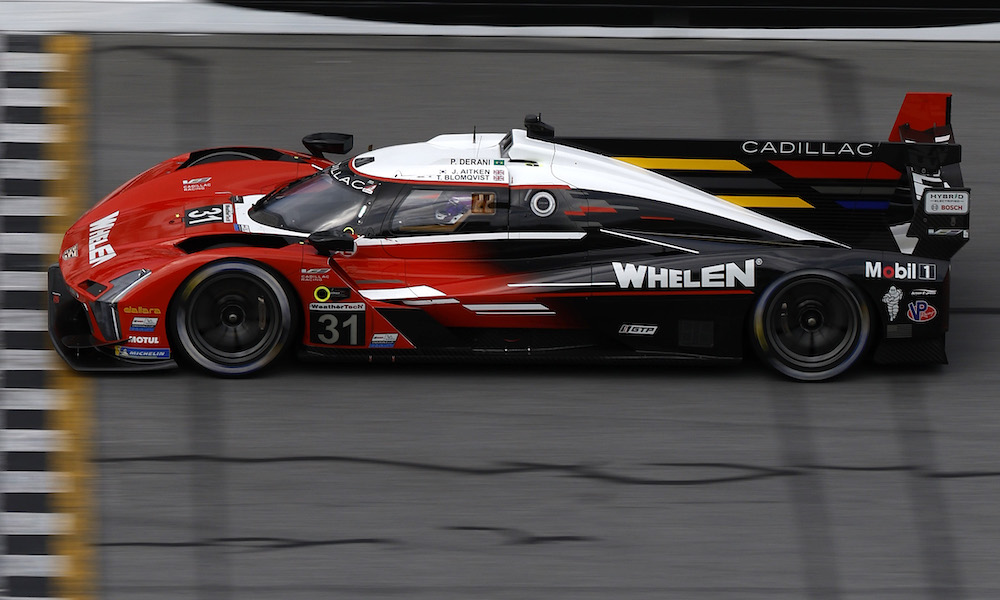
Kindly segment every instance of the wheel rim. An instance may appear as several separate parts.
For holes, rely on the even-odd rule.
[[[281,351],[289,334],[290,324],[289,305],[279,282],[264,270],[252,265],[238,264],[213,266],[198,275],[189,284],[178,311],[178,334],[190,358],[203,367],[216,373],[243,374],[257,370],[271,362]]]
[[[858,298],[843,285],[826,277],[806,276],[788,282],[779,288],[768,302],[763,321],[763,328],[767,349],[784,364],[792,367],[785,372],[795,376],[818,374],[827,377],[838,373],[851,364],[862,349],[867,329],[864,309]]]

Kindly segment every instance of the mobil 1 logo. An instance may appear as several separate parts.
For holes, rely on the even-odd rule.
[[[869,279],[882,279],[902,281],[935,281],[937,277],[937,265],[932,263],[916,263],[912,262],[904,263],[897,262],[884,264],[880,261],[865,261],[865,277]]]
[[[365,325],[365,302],[316,302],[309,304],[309,338],[311,343],[315,344],[345,346],[355,346],[362,345],[365,339],[366,332]]]

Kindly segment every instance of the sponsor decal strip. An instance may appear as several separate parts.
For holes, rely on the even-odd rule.
[[[823,161],[801,160],[771,160],[770,163],[792,177],[807,179],[855,179],[898,180],[902,174],[888,164],[878,161]]]
[[[797,196],[758,196],[736,195],[720,195],[717,197],[742,207],[751,208],[814,208],[814,206]]]
[[[411,287],[382,289],[359,290],[360,294],[367,299],[384,301],[389,300],[401,300],[427,298],[445,296],[445,293],[428,286],[415,286]]]
[[[618,160],[647,169],[668,170],[703,171],[749,171],[752,170],[738,161],[729,159],[711,159],[632,157],[614,157]]]
[[[512,304],[468,304],[464,305],[465,308],[474,312],[479,315],[517,315],[521,316],[532,315],[553,315],[556,313],[543,304],[525,303],[527,304]]]
[[[844,208],[855,210],[887,210],[889,206],[889,201],[874,200],[876,201],[866,200],[837,200],[836,203]]]

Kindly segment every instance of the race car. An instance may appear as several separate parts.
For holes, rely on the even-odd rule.
[[[49,269],[49,328],[54,347],[70,366],[81,371],[162,369],[185,362],[220,376],[242,376],[263,370],[293,348],[301,358],[373,361],[415,359],[695,362],[737,361],[754,352],[777,371],[796,380],[824,380],[838,375],[865,358],[881,363],[944,363],[949,304],[949,259],[969,238],[970,193],[959,172],[961,154],[951,130],[951,94],[942,93],[908,93],[887,141],[788,140],[784,139],[692,140],[560,137],[535,114],[507,133],[443,134],[427,141],[351,154],[352,135],[322,132],[302,139],[308,153],[260,147],[215,147],[168,159],[127,182],[89,210],[64,235],[58,264]]]

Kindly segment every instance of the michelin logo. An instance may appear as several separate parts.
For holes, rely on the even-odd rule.
[[[115,356],[126,358],[141,359],[163,359],[170,358],[170,350],[167,348],[139,348],[123,346],[114,346]]]
[[[739,287],[750,288],[755,287],[755,268],[757,260],[748,258],[742,265],[732,262],[705,266],[698,269],[673,269],[627,263],[613,262],[612,264],[619,287],[623,289],[693,289],[704,288],[731,289]]]

